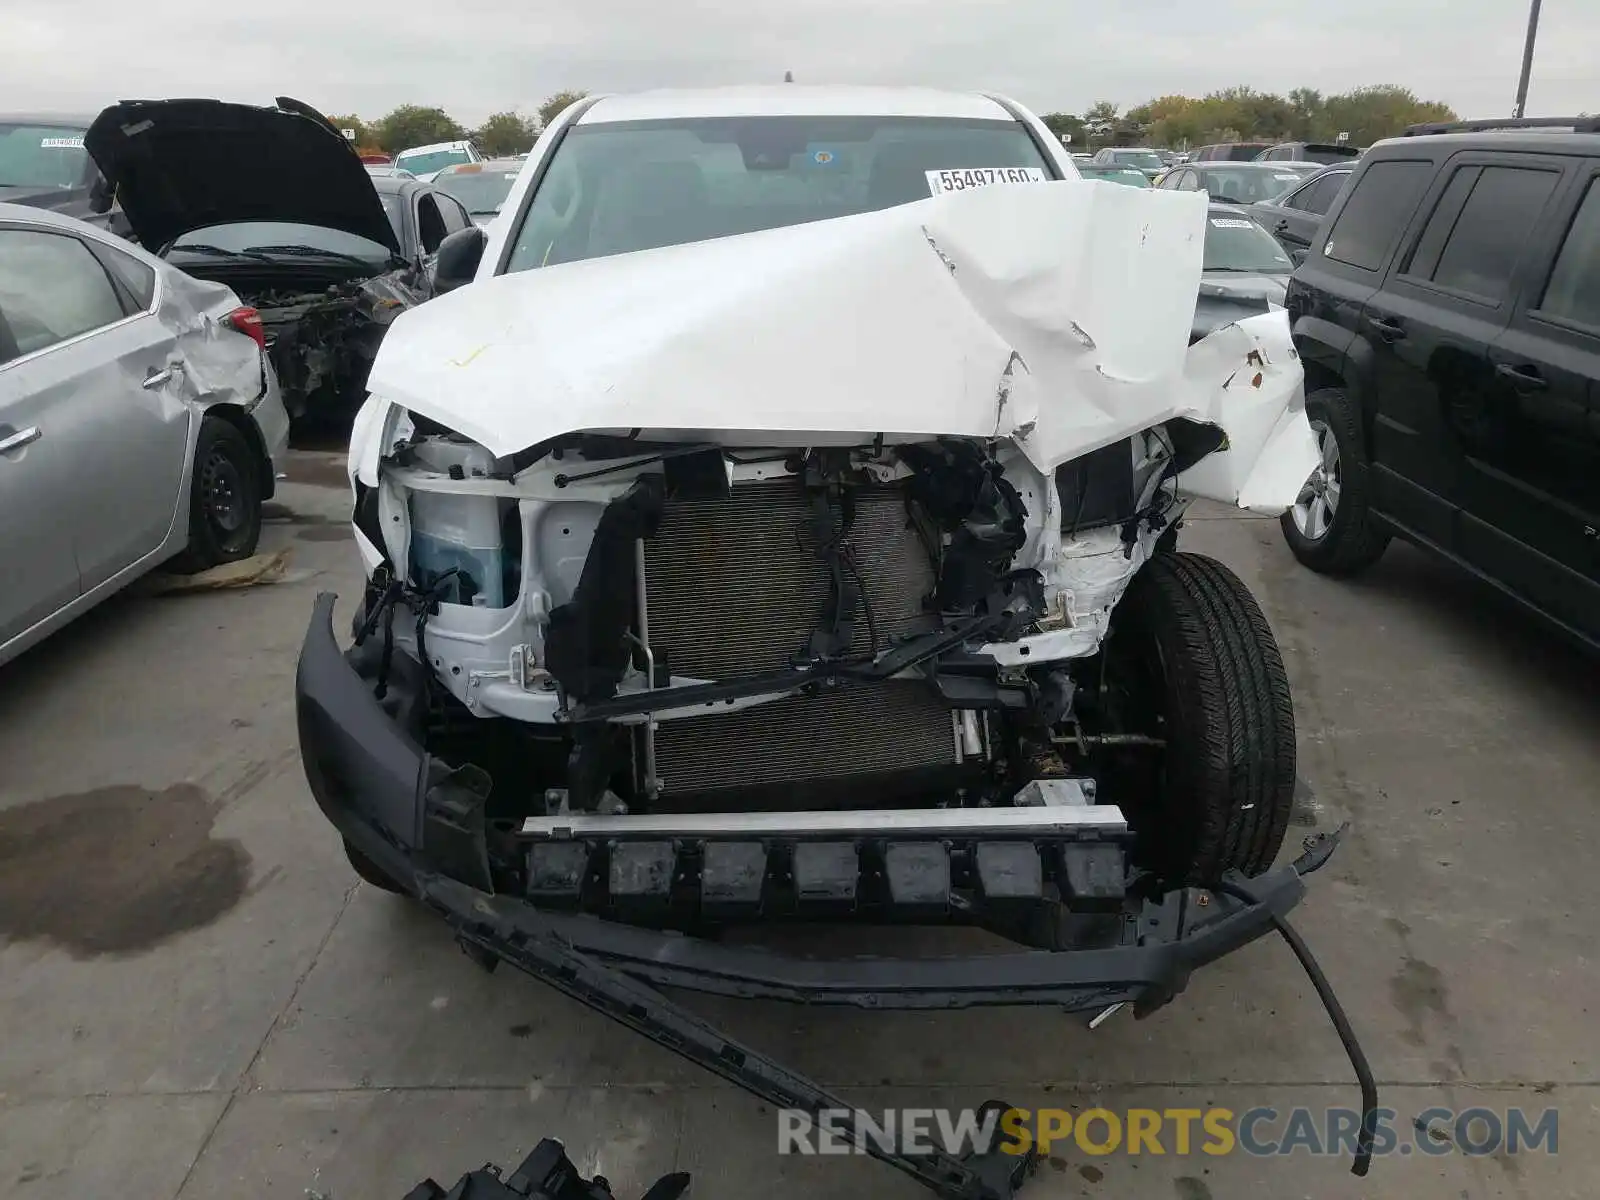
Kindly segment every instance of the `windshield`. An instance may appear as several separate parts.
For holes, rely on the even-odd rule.
[[[446,172],[436,177],[434,185],[458,200],[472,215],[486,215],[498,213],[519,173],[517,170],[459,170]]]
[[[1200,172],[1200,187],[1216,200],[1244,204],[1270,200],[1282,195],[1307,175],[1321,168],[1311,167],[1303,169],[1289,168],[1279,165],[1239,165],[1207,169]]]
[[[83,186],[88,160],[83,145],[84,128],[59,126],[18,124],[0,121],[0,187],[17,187],[47,189],[67,189]]]
[[[1115,163],[1142,169],[1159,169],[1165,165],[1160,156],[1152,150],[1114,150],[1111,157]]]
[[[848,116],[710,118],[576,125],[569,130],[513,238],[507,270],[512,271],[721,237],[873,211],[930,197],[929,172],[984,168],[1029,167],[1048,178],[1056,175],[1023,125],[1007,120]]]
[[[1255,222],[1245,217],[1214,213],[1209,217],[1205,236],[1203,270],[1273,274],[1286,274],[1292,270],[1293,264],[1274,238]]]
[[[464,148],[428,151],[427,153],[403,152],[396,156],[394,165],[414,174],[424,174],[438,171],[450,165],[471,161],[468,151]]]
[[[1085,164],[1079,166],[1081,175],[1086,179],[1099,179],[1121,184],[1138,187],[1150,187],[1150,180],[1143,172],[1132,167]]]
[[[181,256],[187,246],[211,246],[223,251],[242,252],[267,247],[293,246],[326,252],[334,256],[352,256],[384,266],[393,257],[387,248],[362,236],[323,227],[290,222],[238,222],[202,228],[182,235],[172,244],[171,253]]]

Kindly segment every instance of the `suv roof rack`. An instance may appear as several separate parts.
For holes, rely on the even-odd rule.
[[[1490,118],[1450,122],[1436,122],[1416,124],[1406,128],[1400,136],[1419,136],[1450,133],[1529,129],[1569,130],[1576,133],[1600,133],[1600,117],[1592,116],[1572,117]]]

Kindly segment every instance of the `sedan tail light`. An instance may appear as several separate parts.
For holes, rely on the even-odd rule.
[[[253,339],[262,351],[266,351],[266,335],[261,315],[255,307],[244,306],[231,311],[226,318],[227,324],[237,331]]]

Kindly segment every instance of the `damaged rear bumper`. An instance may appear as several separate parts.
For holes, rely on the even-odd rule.
[[[1160,1006],[1183,989],[1192,971],[1264,935],[1305,895],[1302,877],[1326,856],[1309,857],[1247,882],[1250,901],[1224,890],[1182,888],[1122,904],[1101,926],[1092,948],[1038,950],[933,959],[803,959],[536,905],[518,895],[495,894],[481,814],[472,815],[451,799],[459,770],[436,759],[397,723],[339,649],[332,628],[333,595],[317,598],[299,662],[296,686],[300,744],[308,782],[321,809],[349,843],[391,878],[443,915],[463,937],[489,953],[526,967],[527,947],[552,940],[641,980],[719,994],[878,1008],[914,1008],[1047,1003],[1078,1011],[1131,1002],[1141,1013]],[[1072,836],[1094,838],[1093,828]]]

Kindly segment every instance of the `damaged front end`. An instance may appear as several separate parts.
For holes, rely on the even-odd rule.
[[[437,908],[480,962],[509,961],[772,1101],[817,1111],[837,1101],[658,995],[654,985],[873,1008],[1048,1003],[1101,1018],[1127,1003],[1141,1016],[1170,1001],[1195,969],[1278,927],[1337,839],[1316,839],[1299,860],[1272,870],[1293,788],[1293,721],[1282,664],[1257,606],[1226,568],[1173,546],[1184,508],[1197,495],[1276,512],[1291,501],[1314,453],[1301,406],[1301,375],[1280,313],[1233,325],[1185,351],[1188,316],[1168,293],[1199,261],[1186,207],[1108,197],[1098,219],[1065,187],[1006,213],[1013,232],[1123,233],[1126,274],[1158,290],[1109,295],[1100,310],[1040,303],[1068,285],[1090,290],[1099,268],[1082,257],[1070,282],[994,238],[993,195],[635,257],[638,287],[665,264],[703,280],[720,247],[740,241],[745,270],[722,298],[698,291],[690,330],[642,333],[616,317],[611,376],[582,363],[527,354],[507,403],[431,404],[419,394],[450,375],[461,390],[510,384],[515,329],[487,342],[471,317],[497,287],[554,288],[549,279],[476,284],[411,315],[385,349],[351,442],[356,537],[370,577],[347,652],[334,639],[331,596],[319,597],[296,679],[302,757],[312,789],[365,877]],[[830,377],[830,399],[764,395],[733,429],[697,404],[771,349],[829,343],[778,312],[739,330],[750,275],[783,297],[786,272],[812,312],[850,325],[856,373]],[[978,926],[1016,943],[1015,952],[964,959],[794,959],[712,940],[725,928],[780,920]],[[952,1197],[1010,1196],[1017,1164],[880,1155]],[[910,325],[946,377],[920,394],[879,390],[881,358]],[[589,315],[574,301],[540,312],[545,348]],[[900,304],[892,319],[842,311],[888,279]],[[566,408],[515,401],[528,387],[569,388],[582,377],[585,402]],[[426,351],[438,374],[403,369],[443,325],[472,332]],[[702,340],[692,364],[673,360],[689,337]],[[1154,322],[1147,346],[1126,331]]]
[[[336,282],[317,290],[294,290],[280,286],[242,293],[245,300],[260,312],[269,355],[281,381],[291,418],[302,419],[307,413],[334,416],[348,414],[352,398],[365,395],[368,376],[388,327],[400,313],[424,300],[425,294],[410,284],[413,272],[409,269],[362,280]]]

